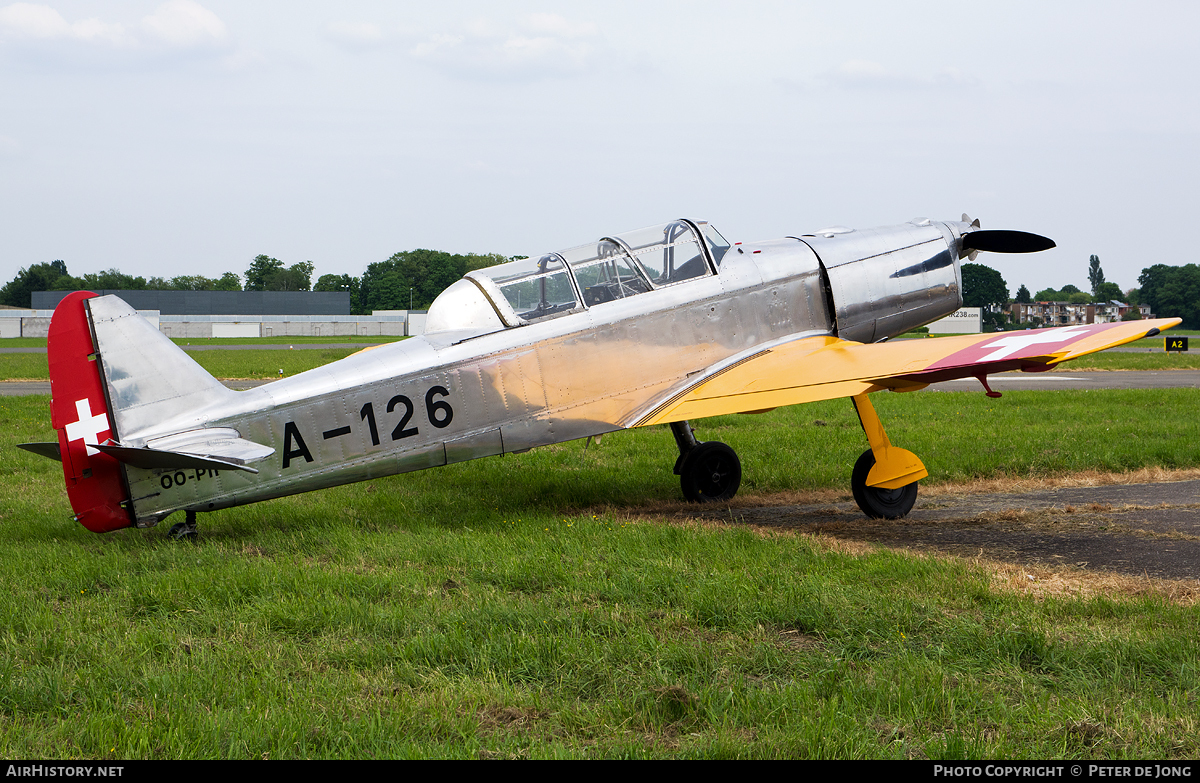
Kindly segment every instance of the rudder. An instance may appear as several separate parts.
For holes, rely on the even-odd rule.
[[[92,532],[105,532],[131,526],[134,522],[131,512],[124,468],[117,460],[96,450],[93,446],[118,437],[110,416],[106,390],[98,363],[85,301],[97,296],[92,292],[80,291],[69,294],[61,300],[52,317],[48,335],[47,352],[51,385],[51,421],[58,434],[59,450],[68,496],[77,520]]]

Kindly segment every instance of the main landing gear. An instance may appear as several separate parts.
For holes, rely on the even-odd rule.
[[[185,513],[185,521],[174,524],[168,531],[168,535],[175,540],[190,540],[194,541],[198,535],[198,531],[196,523],[196,511],[187,510]]]
[[[858,458],[851,475],[852,493],[859,508],[870,518],[898,519],[907,515],[915,503],[918,491],[917,481],[929,475],[919,458],[909,451],[892,446],[866,393],[851,397],[871,447]]]
[[[740,462],[734,450],[725,444],[718,442],[697,442],[694,433],[687,421],[670,423],[680,453],[674,467],[674,473],[680,476],[682,492],[688,501],[700,503],[732,499],[740,486],[741,476]]]
[[[918,492],[917,482],[929,474],[920,459],[910,451],[892,446],[867,394],[863,393],[851,398],[871,447],[858,458],[851,474],[851,488],[855,501],[864,514],[873,518],[899,519],[907,515],[914,506]],[[690,502],[710,502],[732,499],[737,492],[741,479],[741,466],[735,451],[725,444],[717,442],[698,442],[688,421],[669,424],[680,452],[673,471],[680,476],[683,494]]]

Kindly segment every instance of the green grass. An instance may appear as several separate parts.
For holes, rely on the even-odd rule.
[[[257,350],[213,350],[193,352],[189,355],[209,373],[220,379],[256,379],[279,378],[281,368],[285,377],[327,364],[355,353],[360,348],[343,348],[292,350],[282,348]],[[0,380],[49,380],[47,354],[0,354]]]
[[[270,349],[246,351],[218,350],[195,352],[189,355],[213,376],[223,379],[240,378],[260,379],[281,377],[281,368],[283,376],[289,376],[333,362],[357,352],[359,348],[341,349],[278,350]]]
[[[173,544],[160,529],[95,536],[71,521],[57,464],[12,448],[12,443],[48,439],[47,397],[24,397],[0,404],[0,579],[9,591],[0,613],[0,754],[9,758],[119,758],[480,757],[1195,758],[1200,752],[1195,696],[1200,690],[1200,610],[1152,597],[1028,598],[994,587],[985,571],[962,561],[878,551],[860,556],[841,555],[798,533],[763,534],[741,525],[679,524],[630,512],[643,503],[678,498],[672,439],[665,427],[612,434],[585,449],[577,442],[202,515],[199,543]],[[1200,465],[1192,389],[1136,392],[1008,392],[1001,401],[969,393],[873,395],[893,441],[922,455],[935,481],[983,475],[1044,473],[1081,468]],[[700,438],[726,440],[743,455],[747,494],[845,484],[851,462],[866,445],[848,401],[700,422]]]

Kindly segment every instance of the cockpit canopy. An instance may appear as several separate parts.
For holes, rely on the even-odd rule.
[[[682,219],[613,236],[573,248],[469,272],[440,295],[430,307],[425,332],[462,331],[485,332],[556,317],[717,273],[729,244],[709,223]]]

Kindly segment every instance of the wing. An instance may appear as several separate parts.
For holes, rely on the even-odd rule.
[[[1042,372],[1062,362],[1156,334],[1179,324],[1179,318],[1062,327],[1058,328],[869,344],[850,342],[826,335],[791,339],[736,356],[684,381],[663,397],[633,415],[624,426],[642,426],[735,413],[760,412],[782,406],[858,395],[883,389],[912,392],[934,382],[1014,370]]]

